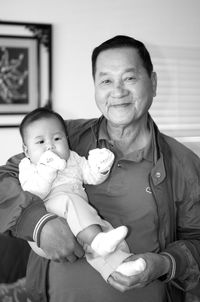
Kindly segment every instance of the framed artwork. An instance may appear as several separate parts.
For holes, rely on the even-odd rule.
[[[0,127],[18,127],[25,114],[41,106],[52,107],[52,26],[49,24],[5,22],[0,21]]]

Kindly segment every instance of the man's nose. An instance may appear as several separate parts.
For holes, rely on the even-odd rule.
[[[112,96],[115,97],[120,97],[124,95],[124,90],[125,92],[124,87],[124,86],[122,82],[123,81],[118,81],[114,83],[112,92]]]

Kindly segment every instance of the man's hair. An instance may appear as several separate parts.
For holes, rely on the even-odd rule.
[[[139,55],[142,60],[144,68],[145,68],[150,77],[153,70],[153,66],[150,55],[144,44],[140,41],[128,36],[120,35],[118,35],[104,42],[95,48],[92,53],[92,73],[93,79],[95,79],[96,67],[96,63],[98,55],[103,51],[111,49],[120,48],[130,47],[131,48],[137,49]]]
[[[56,112],[55,112],[52,110],[45,107],[40,107],[28,113],[23,119],[19,127],[20,134],[22,138],[23,141],[24,139],[25,129],[26,129],[28,125],[29,125],[33,122],[37,121],[44,118],[53,118],[51,117],[58,119],[63,127],[64,130],[67,137],[67,131],[65,122],[63,118]]]

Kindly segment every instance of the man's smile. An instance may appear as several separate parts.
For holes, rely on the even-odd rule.
[[[126,107],[132,105],[132,103],[128,102],[124,102],[126,103],[114,103],[109,106],[113,107]]]

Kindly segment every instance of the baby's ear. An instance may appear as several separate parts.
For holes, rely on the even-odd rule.
[[[22,147],[24,154],[25,152],[26,157],[29,157],[28,153],[28,149],[27,146],[23,144]]]

